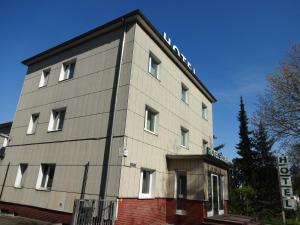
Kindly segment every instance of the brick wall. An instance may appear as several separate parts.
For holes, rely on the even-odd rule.
[[[200,225],[206,213],[204,209],[204,204],[202,201],[198,201],[186,200],[186,215],[184,216],[176,215],[176,199],[164,199],[119,199],[118,210],[117,225],[160,225],[168,223],[179,225]]]
[[[13,213],[16,215],[25,217],[30,218],[57,223],[70,224],[72,219],[72,214],[68,213],[51,210],[35,207],[22,205],[11,203],[4,202],[0,202],[0,209],[8,212]]]

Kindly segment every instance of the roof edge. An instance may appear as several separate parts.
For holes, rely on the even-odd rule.
[[[183,63],[179,56],[175,54],[172,48],[166,43],[161,34],[154,26],[147,17],[143,14],[141,10],[137,9],[130,12],[113,20],[93,29],[73,38],[61,43],[38,54],[24,60],[22,62],[24,65],[29,66],[42,60],[52,56],[60,52],[84,42],[93,38],[99,35],[99,33],[110,31],[110,30],[121,27],[125,23],[137,22],[147,33],[147,26],[146,28],[145,23],[155,35],[150,37],[159,45],[162,46],[170,52],[165,51],[180,68],[186,73],[188,77],[200,90],[209,100],[212,104],[218,100],[214,96],[197,76],[192,73],[188,67],[188,66]]]

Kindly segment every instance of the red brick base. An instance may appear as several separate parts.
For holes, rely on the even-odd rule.
[[[68,213],[51,210],[36,207],[23,205],[15,204],[14,203],[0,202],[0,209],[8,212],[13,213],[16,215],[25,217],[30,218],[37,219],[54,223],[57,223],[70,224],[72,219],[72,214]]]
[[[176,215],[176,199],[120,199],[119,201],[118,208],[117,225],[160,225],[168,223],[179,225],[200,225],[202,222],[204,217],[206,217],[206,212],[204,208],[204,202],[200,201],[186,200],[185,207],[186,205],[186,215],[182,216],[180,215]]]

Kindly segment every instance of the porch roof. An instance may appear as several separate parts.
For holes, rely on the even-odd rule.
[[[172,159],[177,160],[185,160],[198,159],[205,162],[216,166],[224,169],[228,170],[232,167],[231,163],[227,162],[224,161],[210,155],[202,154],[167,154],[166,157],[167,159],[172,160]]]

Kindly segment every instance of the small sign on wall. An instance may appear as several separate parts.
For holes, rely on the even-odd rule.
[[[280,184],[282,201],[283,207],[285,209],[295,209],[296,205],[295,201],[293,198],[293,194],[291,178],[291,174],[289,162],[289,158],[286,156],[282,156],[278,157],[278,166],[279,180]]]

